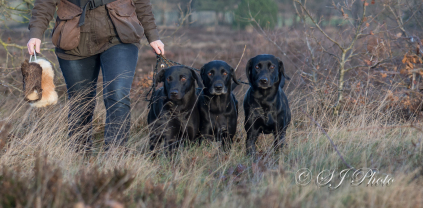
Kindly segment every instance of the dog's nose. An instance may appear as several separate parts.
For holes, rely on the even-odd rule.
[[[223,89],[223,85],[221,84],[216,84],[214,87],[215,90],[220,91]]]
[[[261,84],[267,84],[268,83],[268,79],[266,78],[261,78],[260,81]]]
[[[169,93],[173,96],[177,96],[178,94],[178,90],[173,90]]]

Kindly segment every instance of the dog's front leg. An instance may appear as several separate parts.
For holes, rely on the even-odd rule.
[[[232,143],[233,143],[232,135],[230,135],[228,130],[226,126],[223,126],[219,131],[219,136],[221,137],[222,145],[223,148],[225,152],[226,152],[230,151]]]
[[[286,126],[285,128],[281,128],[281,130],[274,133],[274,147],[275,151],[281,151],[285,144]]]
[[[152,157],[155,157],[156,155],[156,153],[154,151],[156,146],[162,142],[162,139],[160,135],[156,135],[152,134],[150,137],[149,144],[149,149],[151,153],[152,151]]]
[[[211,121],[202,117],[201,118],[201,123],[199,131],[198,142],[199,140],[199,143],[200,147],[203,141],[203,140],[207,140],[211,142],[215,140],[215,136],[213,132],[213,126]]]
[[[227,136],[226,135],[223,139],[222,137],[222,146],[225,152],[229,152],[231,149],[233,143],[233,139],[231,137]]]
[[[166,138],[166,146],[168,149],[166,152],[166,156],[168,157],[172,154],[173,154],[174,151],[178,149],[179,145],[179,141],[180,142],[177,138],[178,137],[169,137],[171,138]]]
[[[180,139],[184,136],[181,130],[182,127],[178,125],[173,125],[168,127],[168,131],[163,135],[165,144],[165,149],[167,149],[166,154],[166,156],[171,156],[169,155],[173,153],[173,151],[179,147]]]
[[[204,119],[202,118],[201,122],[202,124],[200,128],[200,134],[206,139],[210,139],[212,142],[214,139],[213,125],[212,122],[210,120]]]
[[[255,156],[256,152],[256,144],[255,144],[259,135],[259,130],[257,129],[251,129],[247,132],[246,147],[246,152],[248,156]]]

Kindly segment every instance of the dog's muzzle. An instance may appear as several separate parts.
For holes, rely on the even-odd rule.
[[[179,90],[173,89],[175,90],[170,90],[168,96],[169,98],[173,100],[178,100],[182,98],[180,98],[180,94]]]
[[[256,82],[257,83],[259,88],[266,89],[270,87],[270,82],[269,78],[265,77],[263,77],[259,78]]]
[[[227,91],[226,87],[222,84],[215,84],[214,86],[213,84],[213,88],[212,86],[209,91],[210,91],[210,94],[215,95],[219,95],[228,93],[227,92]]]

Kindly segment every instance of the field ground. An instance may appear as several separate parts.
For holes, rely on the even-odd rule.
[[[155,57],[145,44],[140,50],[140,57],[132,92],[132,121],[131,138],[124,151],[121,147],[105,153],[101,149],[105,112],[99,87],[94,125],[95,151],[88,155],[73,152],[69,147],[74,138],[66,138],[67,109],[70,104],[66,97],[63,79],[56,64],[56,82],[61,99],[57,105],[43,109],[31,109],[22,99],[20,70],[16,67],[27,57],[25,51],[11,49],[14,59],[4,60],[6,53],[2,48],[0,55],[2,59],[0,84],[0,120],[7,124],[0,133],[0,207],[108,207],[244,207],[420,207],[423,203],[423,158],[421,112],[415,109],[405,108],[392,96],[392,91],[401,90],[401,85],[385,86],[386,80],[377,80],[358,72],[349,79],[345,96],[351,98],[344,104],[339,116],[332,116],[332,106],[336,99],[336,72],[329,70],[321,74],[321,81],[314,83],[308,82],[296,68],[301,65],[301,44],[298,40],[298,32],[288,30],[275,32],[270,35],[284,37],[280,43],[289,54],[285,57],[274,45],[255,32],[236,32],[223,28],[183,29],[172,35],[174,31],[163,29],[167,58],[199,68],[209,60],[222,59],[234,67],[240,62],[236,75],[246,81],[244,67],[249,58],[257,54],[268,53],[281,57],[291,78],[285,89],[289,99],[293,118],[287,133],[287,145],[282,152],[275,152],[270,148],[272,136],[261,136],[257,145],[260,151],[258,160],[245,156],[245,132],[242,125],[244,118],[243,112],[239,117],[237,140],[230,152],[224,153],[216,142],[204,142],[201,146],[193,145],[181,148],[169,159],[160,153],[154,160],[145,150],[148,134],[146,123],[147,105],[143,96],[148,88]],[[368,185],[369,177],[359,186],[351,185],[353,175],[351,171],[339,188],[333,190],[327,186],[319,187],[316,182],[318,174],[324,170],[335,171],[332,188],[340,182],[339,172],[347,168],[324,133],[309,117],[313,118],[328,134],[347,163],[357,169],[370,168],[379,170],[374,178],[392,178],[389,184]],[[25,45],[27,34],[21,31],[3,33],[2,41],[10,37],[14,43]],[[296,183],[298,170],[308,168],[312,174],[310,184],[302,186]],[[235,91],[238,100],[242,101],[247,86],[240,86]],[[56,63],[52,53],[45,51],[44,56]],[[239,61],[246,47],[243,59]],[[52,47],[48,42],[44,47]]]

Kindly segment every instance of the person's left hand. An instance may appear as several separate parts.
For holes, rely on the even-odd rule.
[[[151,41],[150,45],[154,50],[157,54],[161,54],[164,55],[164,45],[161,40],[157,40],[152,42]]]

